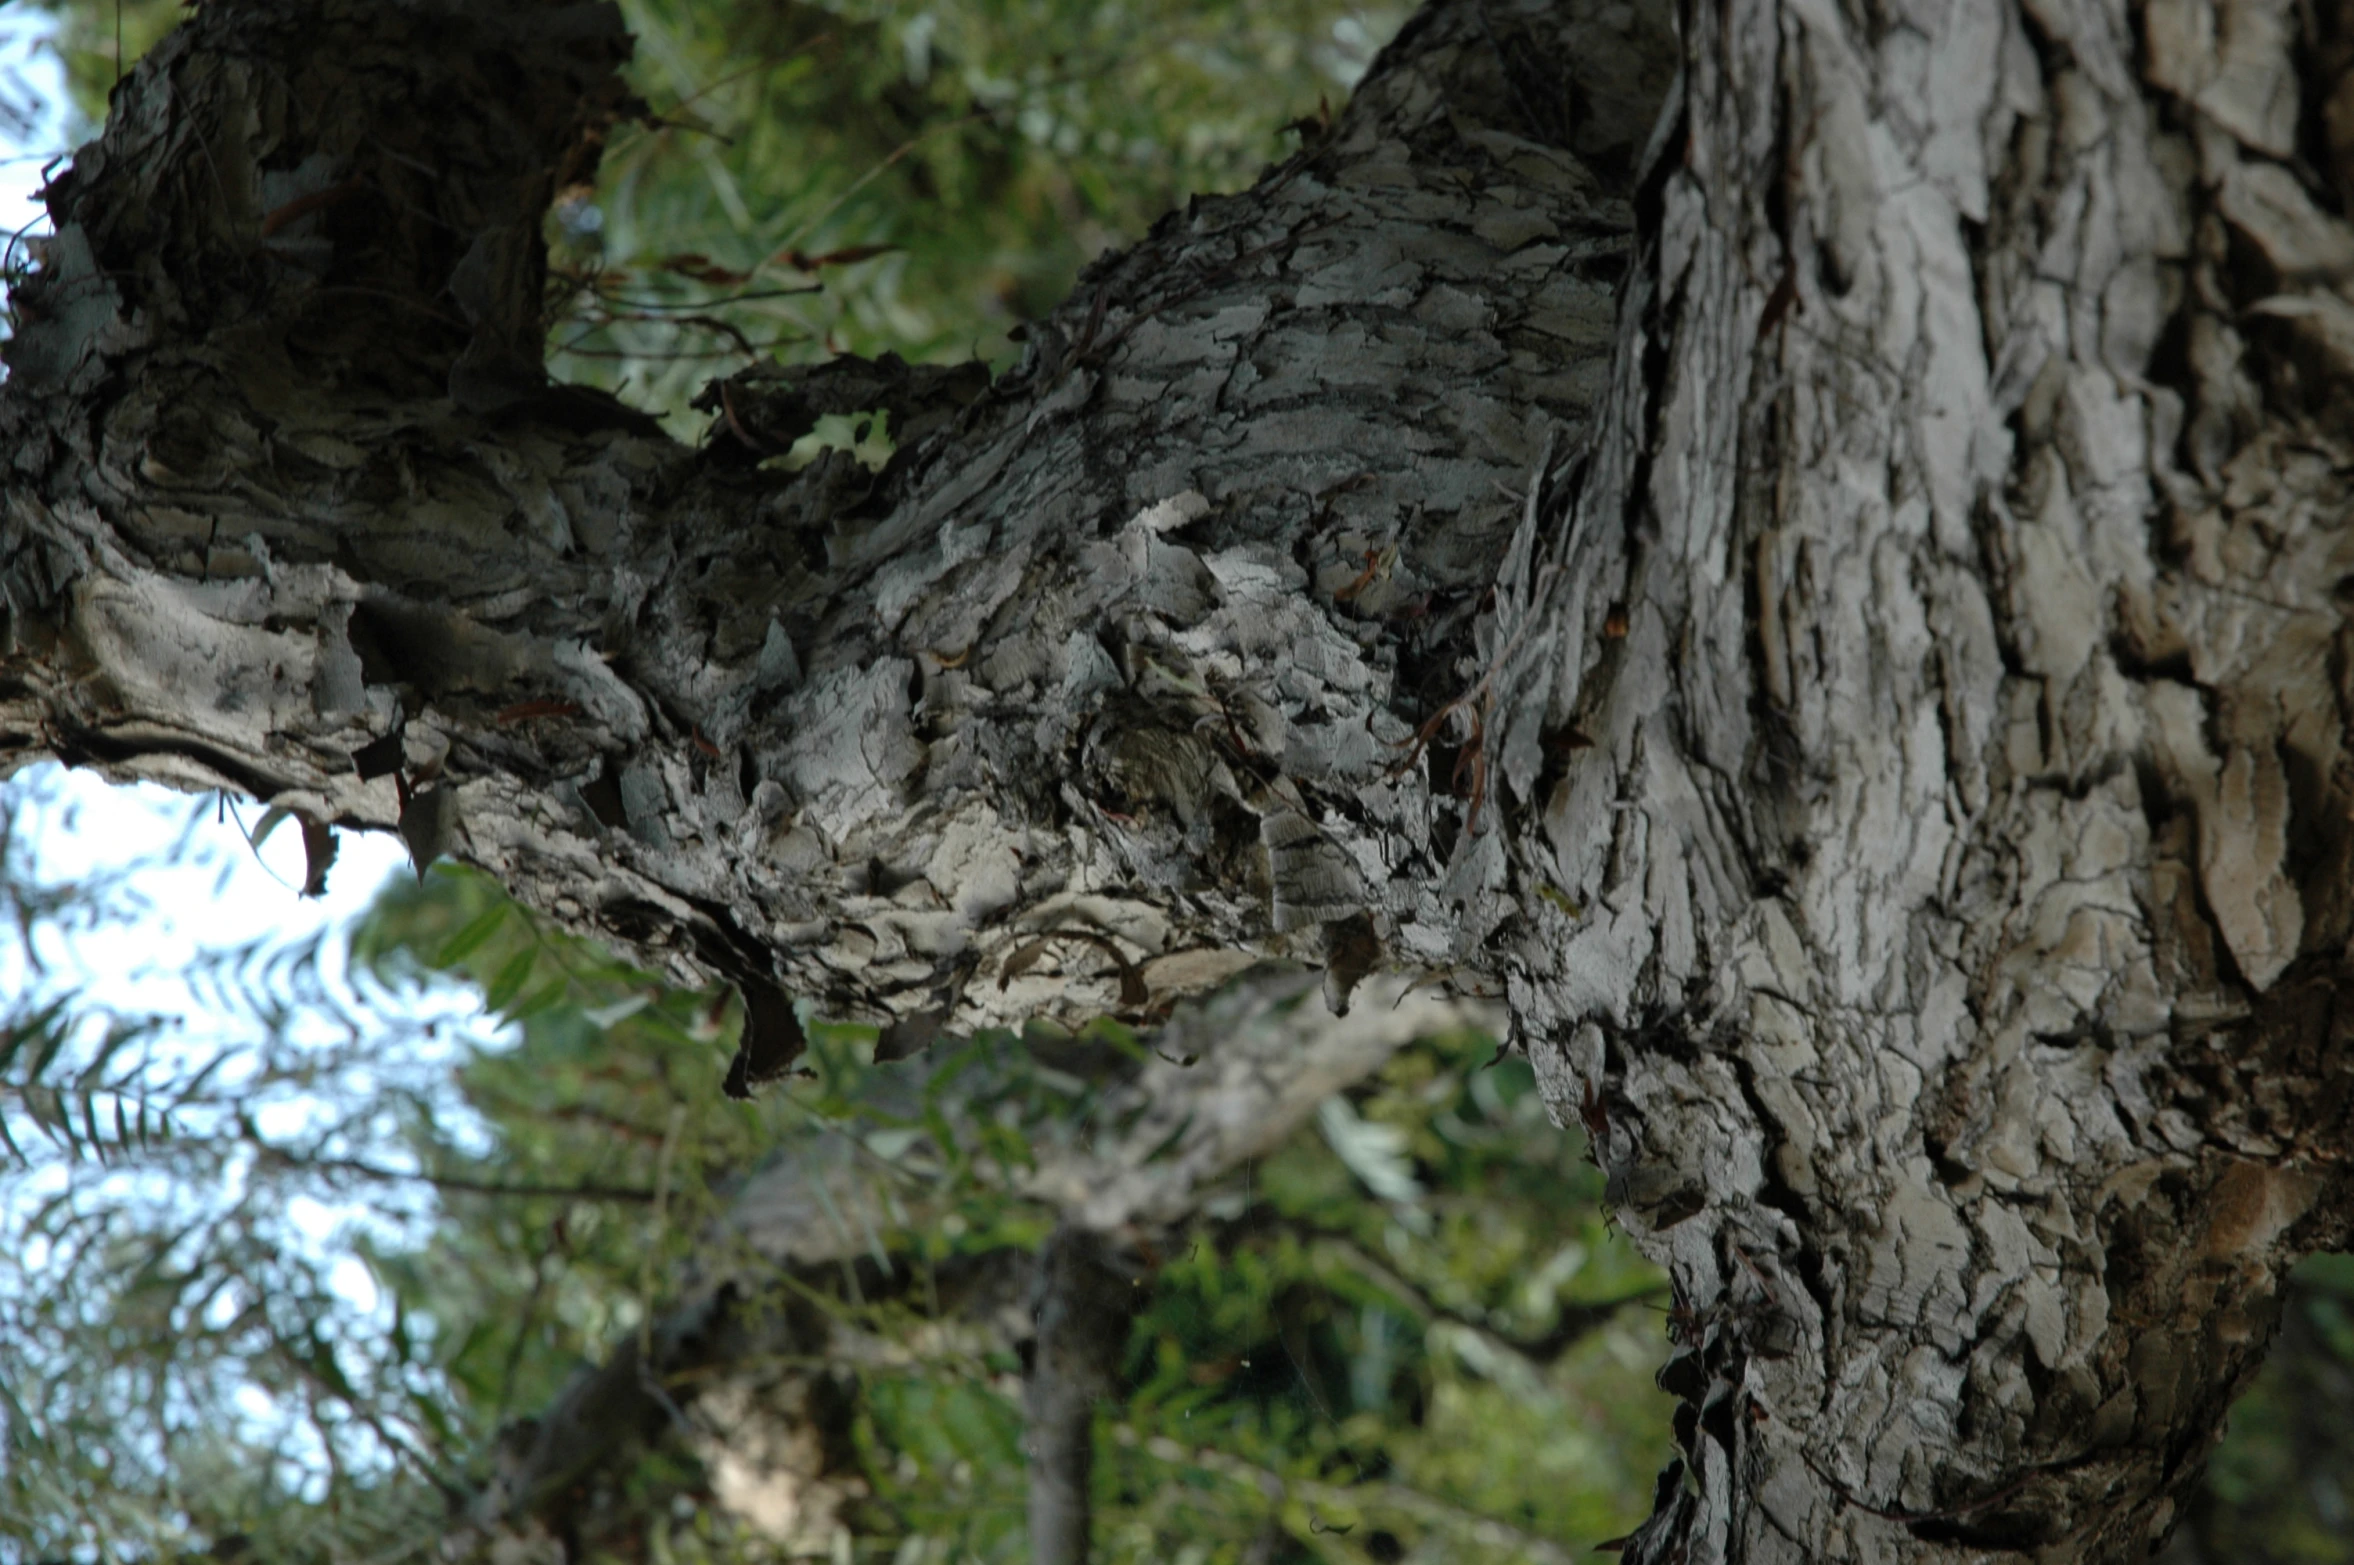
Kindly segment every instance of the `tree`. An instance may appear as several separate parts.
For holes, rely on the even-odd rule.
[[[718,1094],[734,1024],[710,992],[673,991],[520,913],[481,880],[443,867],[370,917],[364,965],[401,992],[408,958],[461,972],[522,1034],[513,1049],[417,1050],[409,1004],[336,982],[327,950],[224,950],[194,1050],[130,1017],[54,1016],[23,996],[0,1043],[0,1127],[26,1147],[0,1218],[0,1263],[0,1382],[0,1538],[26,1559],[239,1550],[274,1562],[518,1547],[504,1525],[445,1532],[451,1495],[496,1522],[503,1483],[584,1359],[660,1393],[571,1446],[573,1481],[526,1488],[506,1518],[528,1549],[545,1521],[574,1557],[730,1560],[849,1547],[859,1559],[1024,1557],[1021,1360],[1038,1337],[1022,1298],[1053,1209],[1002,1177],[1052,1189],[1071,1127],[1103,1144],[1103,1094],[1143,1052],[1114,1025],[1058,1039],[1045,1023],[869,1070],[873,1029],[814,1029],[816,1067],[753,1105]],[[1563,1558],[1563,1544],[1625,1532],[1667,1433],[1648,1372],[1662,1293],[1600,1217],[1581,1138],[1546,1135],[1525,1065],[1471,1034],[1396,1044],[1434,1013],[1424,997],[1337,1053],[1294,977],[1276,975],[1272,1009],[1243,992],[1214,1019],[1348,1087],[1269,1152],[1141,1138],[1180,1157],[1197,1211],[1136,1237],[1128,1259],[1142,1304],[1089,1451],[1096,1553],[1104,1560]],[[1194,185],[1247,183],[1216,163],[1221,139],[1266,146],[1319,92],[1284,53],[1325,30],[1257,7],[1117,19],[1087,0],[1026,12],[1019,40],[992,40],[987,6],[881,7],[893,30],[854,39],[851,79],[815,102],[768,28],[822,40],[864,10],[716,9],[680,31],[656,4],[629,11],[658,67],[631,76],[665,111],[613,137],[588,217],[572,202],[550,246],[571,303],[551,337],[629,352],[557,358],[642,388],[726,334],[625,340],[601,321],[659,310],[771,338],[780,303],[832,340],[868,320],[967,320],[949,339],[986,335],[994,286],[909,278],[923,255],[1057,254],[1023,192],[1085,192],[1080,210],[1139,232],[1152,197],[1099,183],[1138,166],[1138,122]],[[96,105],[175,7],[68,12],[85,100]],[[798,246],[827,253],[824,293],[743,286],[751,257]],[[1249,1056],[1174,1018],[1151,1046],[1235,1071]],[[104,887],[41,885],[0,860],[0,886],[33,890],[34,919],[106,899]],[[0,794],[17,839],[38,839],[47,768]],[[724,178],[758,215],[751,233],[697,198]],[[931,42],[930,83],[861,60],[913,61],[918,30]],[[1008,94],[1005,60],[1060,62]],[[747,1330],[698,1332],[717,1294]],[[209,844],[225,808],[205,799],[187,829]],[[822,1196],[777,1174],[824,1169]],[[1142,36],[1170,58],[1103,49]],[[318,1202],[348,1225],[325,1241]]]
[[[1914,17],[1740,3],[1665,17],[1609,6],[1437,4],[1416,16],[1331,126],[1244,196],[1198,204],[1092,269],[996,381],[882,360],[740,374],[708,390],[709,442],[681,447],[620,404],[542,377],[543,215],[635,105],[613,83],[627,40],[597,6],[207,5],[124,84],[106,138],[53,187],[57,233],[19,289],[6,393],[10,749],[252,795],[319,822],[401,826],[422,861],[456,850],[558,920],[744,997],[739,1089],[786,1071],[805,1044],[790,998],[883,1027],[892,1052],[1034,1017],[1153,1016],[1255,958],[1312,964],[1335,1012],[1378,973],[1500,994],[1555,1114],[1590,1134],[1623,1223],[1675,1278],[1679,1464],[1629,1559],[2137,1559],[2163,1537],[2267,1336],[2287,1263],[2344,1238],[2344,1057],[2334,1008],[2347,929],[2338,377],[2347,361],[2340,17],[2263,5],[2156,4],[2137,14],[1963,3]],[[775,461],[824,413],[887,417],[889,464]],[[1115,1226],[1074,1199],[1073,1245]]]

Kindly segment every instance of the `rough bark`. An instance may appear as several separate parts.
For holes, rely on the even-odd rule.
[[[1684,1344],[1665,1375],[1691,1401],[1677,1428],[1696,1482],[1667,1486],[1633,1560],[2134,1560],[2159,1541],[2268,1333],[2284,1264],[2345,1232],[2348,803],[2345,460],[2340,319],[2350,241],[2320,132],[2334,125],[2334,19],[2314,38],[2289,6],[1957,4],[1873,9],[1738,1],[1683,12],[1686,78],[1637,201],[1642,234],[1595,471],[1562,527],[1501,738],[1527,883],[1559,889],[1512,932],[1511,1005],[1557,1104],[1587,1118],[1642,1242],[1674,1267]],[[1511,776],[1512,743],[1552,715],[1593,737],[1558,780]],[[1616,602],[1627,622],[1615,645],[1579,633]]]
[[[1198,204],[1097,269],[997,385],[886,364],[736,378],[698,451],[537,375],[540,211],[619,113],[617,24],[597,6],[219,3],[143,65],[51,201],[57,219],[8,354],[5,747],[254,796],[463,853],[566,922],[744,989],[758,1037],[743,1087],[790,1056],[788,994],[922,1038],[1036,1015],[1146,1018],[1266,957],[1323,967],[1335,1008],[1372,972],[1502,992],[1558,1115],[1590,1130],[1630,1230],[1675,1273],[1685,1460],[1630,1559],[2132,1560],[2160,1538],[2267,1332],[2281,1268],[2345,1232],[2348,1048],[2337,1009],[2350,923],[2348,419],[2354,25],[2330,6],[1969,0],[1906,8],[1733,0],[1665,17],[1588,3],[1435,4],[1393,45],[1333,133],[1241,197]],[[823,410],[891,408],[900,453],[878,478],[833,458],[793,477],[756,465]],[[1646,153],[1634,155],[1676,53],[1684,73]]]
[[[354,7],[212,6],[133,77],[106,137],[50,193],[57,220],[10,353],[12,749],[258,795],[343,823],[409,825],[494,870],[525,900],[625,944],[865,1018],[973,1026],[1043,1014],[1147,1013],[1260,955],[1456,963],[1474,949],[1439,882],[1461,809],[1426,781],[1409,722],[1454,688],[1496,559],[1598,387],[1629,214],[1574,155],[1482,117],[1513,114],[1505,62],[1568,61],[1597,23],[1463,6],[1429,15],[1325,143],[1241,198],[1200,204],[1095,271],[1017,371],[960,410],[960,377],[850,365],[731,382],[704,450],[670,447],[593,397],[527,385],[538,333],[540,212],[620,103],[607,80],[618,23],[598,6]],[[878,480],[842,457],[792,477],[753,466],[825,406],[897,406],[898,459]],[[1622,160],[1642,110],[1605,92],[1592,143]]]

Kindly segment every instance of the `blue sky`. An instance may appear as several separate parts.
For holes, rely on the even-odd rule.
[[[38,40],[47,36],[52,22],[46,13],[31,5],[0,0],[0,158],[0,230],[13,234],[38,217],[40,210],[31,193],[39,186],[41,165],[64,148],[66,133],[63,72],[55,58],[39,47]],[[29,112],[29,121],[17,118]]]

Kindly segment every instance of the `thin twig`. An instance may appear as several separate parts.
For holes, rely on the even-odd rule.
[[[640,1291],[639,1354],[641,1365],[651,1361],[651,1334],[653,1321],[654,1267],[667,1219],[666,1211],[672,1164],[679,1132],[685,1116],[685,1104],[673,1104],[658,1160],[652,1227],[641,1262]]]
[[[565,1198],[647,1204],[656,1201],[658,1192],[644,1188],[595,1184],[566,1185],[494,1182],[424,1172],[390,1169],[353,1159],[312,1157],[294,1153],[264,1142],[253,1142],[258,1155],[282,1167],[347,1173],[387,1183],[414,1183],[459,1193],[520,1198]]]

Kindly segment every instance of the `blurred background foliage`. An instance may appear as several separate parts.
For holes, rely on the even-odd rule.
[[[66,828],[47,773],[0,791],[0,889],[14,950],[0,1043],[0,1560],[396,1561],[423,1556],[562,1390],[719,1267],[729,1203],[748,1180],[825,1144],[868,1171],[898,1220],[830,1274],[778,1272],[774,1285],[870,1344],[819,1417],[839,1447],[783,1520],[759,1456],[681,1425],[584,1498],[575,1519],[582,1556],[620,1560],[1020,1560],[1025,1552],[1019,1325],[957,1316],[939,1279],[1018,1270],[1049,1222],[990,1169],[1021,1150],[985,1133],[1074,1112],[1073,1083],[1021,1038],[978,1039],[914,1088],[864,1029],[815,1025],[808,1073],[754,1105],[718,1093],[738,1020],[724,992],[679,990],[539,923],[481,877],[449,868],[389,885],[351,940],[256,941],[207,953],[186,975],[201,1016],[144,1015],[40,979],[45,938],[146,918],[139,877],[43,878],[24,837]],[[626,0],[648,120],[616,128],[596,187],[567,192],[550,221],[552,367],[674,419],[703,381],[764,357],[807,363],[839,351],[1004,362],[1013,329],[1059,300],[1084,262],[1194,194],[1237,189],[1297,144],[1284,127],[1336,104],[1409,8],[1321,0]],[[1095,1532],[1101,1559],[1206,1564],[1571,1559],[1640,1518],[1667,1445],[1661,1281],[1607,1226],[1579,1137],[1546,1122],[1524,1064],[1465,1036],[1424,1040],[1208,1200],[1153,1261],[1116,1400],[1100,1418]],[[2241,1405],[2173,1561],[2354,1562],[2354,1261],[2321,1256],[2301,1271],[2277,1352]],[[120,73],[181,18],[181,0],[78,0],[47,6],[85,135]],[[199,865],[243,846],[203,800],[165,858]]]
[[[1156,1265],[1127,1350],[1125,1401],[1106,1413],[1097,1550],[1104,1560],[1379,1559],[1559,1559],[1631,1525],[1662,1452],[1666,1401],[1649,1383],[1662,1349],[1659,1278],[1601,1220],[1599,1174],[1543,1114],[1525,1061],[1494,1059],[1493,1040],[1467,1035],[1426,1039],[1206,1201],[1200,1219]],[[422,959],[468,979],[505,1005],[521,1036],[465,1060],[456,1082],[492,1135],[485,1154],[411,1130],[423,1166],[444,1181],[634,1190],[637,1199],[548,1196],[455,1206],[423,1250],[375,1260],[414,1317],[467,1324],[439,1359],[479,1444],[515,1411],[546,1407],[567,1377],[660,1306],[667,1282],[707,1260],[737,1175],[827,1138],[893,1154],[871,1168],[903,1222],[873,1238],[890,1270],[1028,1256],[1049,1218],[989,1174],[991,1159],[1022,1160],[1030,1128],[1083,1115],[1064,1040],[981,1039],[934,1061],[922,1099],[954,1109],[919,1113],[901,1065],[874,1065],[871,1028],[815,1026],[808,1072],[758,1104],[729,1103],[717,1089],[736,1023],[724,995],[682,993],[613,963],[513,906],[485,878],[443,866],[418,885],[389,886],[355,948],[389,980]],[[859,1389],[847,1523],[857,1558],[1025,1559],[1019,1359],[1008,1340],[911,1351]],[[911,1295],[849,1277],[797,1284],[843,1318],[881,1336],[936,1343],[948,1318]],[[691,1460],[605,1520],[621,1536],[685,1497],[719,1559],[708,1474]]]
[[[322,975],[319,943],[222,951],[205,1044],[163,1050],[161,1024],[135,1019],[49,1049],[36,1024],[15,1030],[4,1073],[16,1173],[50,1192],[9,1212],[12,1263],[0,1263],[7,1441],[0,1502],[0,1557],[152,1558],[222,1545],[260,1560],[400,1559],[430,1552],[515,1430],[693,1285],[727,1264],[724,1217],[747,1178],[828,1142],[854,1148],[894,1214],[838,1266],[777,1274],[777,1285],[889,1351],[848,1371],[850,1458],[825,1474],[840,1500],[821,1527],[771,1526],[719,1477],[709,1437],[655,1440],[573,1510],[585,1558],[1023,1560],[1020,1327],[975,1322],[917,1279],[958,1266],[1021,1273],[1051,1220],[996,1175],[1050,1119],[1083,1112],[1068,1039],[977,1038],[941,1059],[875,1065],[872,1029],[815,1024],[808,1069],[757,1104],[730,1102],[717,1089],[739,1020],[725,992],[679,990],[540,923],[479,875],[447,865],[389,883],[352,939],[348,971]],[[1541,1111],[1526,1064],[1467,1034],[1423,1040],[1205,1201],[1198,1221],[1161,1242],[1127,1349],[1123,1396],[1102,1417],[1097,1527],[1102,1560],[1560,1560],[1632,1523],[1664,1445],[1666,1399],[1649,1384],[1662,1347],[1659,1280],[1601,1221],[1599,1175]],[[453,980],[493,999],[502,1025],[432,1049],[409,1001]],[[54,905],[88,905],[87,888],[47,888]],[[298,1037],[297,1020],[323,1014],[329,1036]]]

